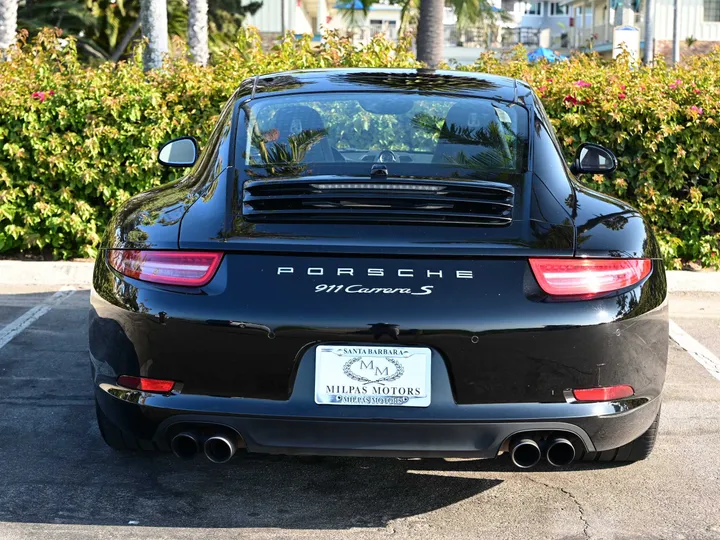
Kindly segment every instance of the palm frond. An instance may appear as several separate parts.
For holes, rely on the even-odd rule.
[[[29,0],[23,0],[18,7],[18,26],[29,30],[33,32],[45,27],[56,27],[61,28],[68,34],[74,35],[95,26],[95,19],[83,2],[71,0],[51,0],[42,2]]]

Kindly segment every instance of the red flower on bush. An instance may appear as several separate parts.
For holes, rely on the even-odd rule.
[[[543,92],[547,91],[547,86],[541,86],[536,90],[540,93],[545,93]]]
[[[570,95],[566,95],[564,99],[563,98],[563,102],[570,105],[571,106],[575,106],[579,104],[580,102],[574,96]]]
[[[51,90],[47,92],[41,91],[37,91],[32,93],[32,99],[34,99],[40,102],[40,103],[44,102],[47,98],[54,95],[54,91]]]
[[[696,88],[692,91],[696,94],[700,94],[701,92],[701,90]]]
[[[697,114],[698,115],[702,115],[703,113],[703,109],[702,107],[698,107],[694,105],[690,107],[690,111]]]
[[[592,85],[591,83],[583,80],[579,80],[574,83],[575,86],[583,88],[587,87],[591,87]]]
[[[622,92],[618,94],[618,98],[620,99],[624,99],[626,98],[626,94]]]

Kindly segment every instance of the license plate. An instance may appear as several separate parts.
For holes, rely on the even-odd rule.
[[[316,350],[315,401],[317,404],[344,405],[406,406],[425,407],[430,404],[431,394],[431,353],[429,348],[382,346],[336,345],[338,346],[319,346]]]

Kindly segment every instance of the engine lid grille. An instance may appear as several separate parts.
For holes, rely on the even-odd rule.
[[[399,179],[384,179],[376,181],[360,178],[350,179],[304,178],[298,179],[249,180],[243,186],[243,219],[254,222],[400,223],[496,226],[511,224],[515,189],[510,185],[496,182]]]

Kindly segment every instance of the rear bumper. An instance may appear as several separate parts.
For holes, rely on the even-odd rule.
[[[143,439],[152,440],[162,449],[169,449],[169,441],[174,434],[187,428],[210,432],[222,427],[234,430],[241,436],[250,452],[304,455],[339,455],[405,457],[459,457],[492,458],[505,449],[510,438],[522,432],[569,435],[580,451],[592,452],[617,448],[637,438],[650,426],[660,407],[660,398],[641,398],[599,403],[506,403],[464,405],[455,403],[446,368],[439,354],[432,353],[432,404],[425,408],[316,405],[313,400],[314,368],[314,348],[307,351],[299,365],[293,393],[287,401],[177,394],[163,395],[139,392],[117,386],[111,378],[104,376],[97,360],[93,359],[98,403],[108,417],[123,429]]]
[[[668,348],[666,286],[661,264],[644,282],[626,291],[586,301],[552,301],[541,296],[526,259],[405,260],[344,258],[227,254],[213,281],[201,290],[176,290],[122,277],[110,271],[102,258],[96,263],[89,336],[98,402],[108,418],[124,429],[165,449],[172,434],[185,426],[233,428],[244,439],[249,451],[292,454],[495,457],[511,436],[524,431],[569,434],[582,450],[592,452],[617,448],[639,437],[654,421],[665,376]],[[406,407],[316,405],[314,401],[315,349],[320,344],[389,344],[430,348],[432,352],[431,404],[426,408]],[[399,294],[394,296],[315,293],[317,285],[325,282],[347,286],[355,282],[414,290],[428,282],[434,287],[432,295]],[[569,403],[563,396],[567,389],[628,384],[636,390],[633,399],[600,403]],[[178,391],[170,395],[147,394],[117,387],[119,374],[179,381]],[[364,275],[381,267],[384,277]],[[349,269],[363,276],[347,276]]]

